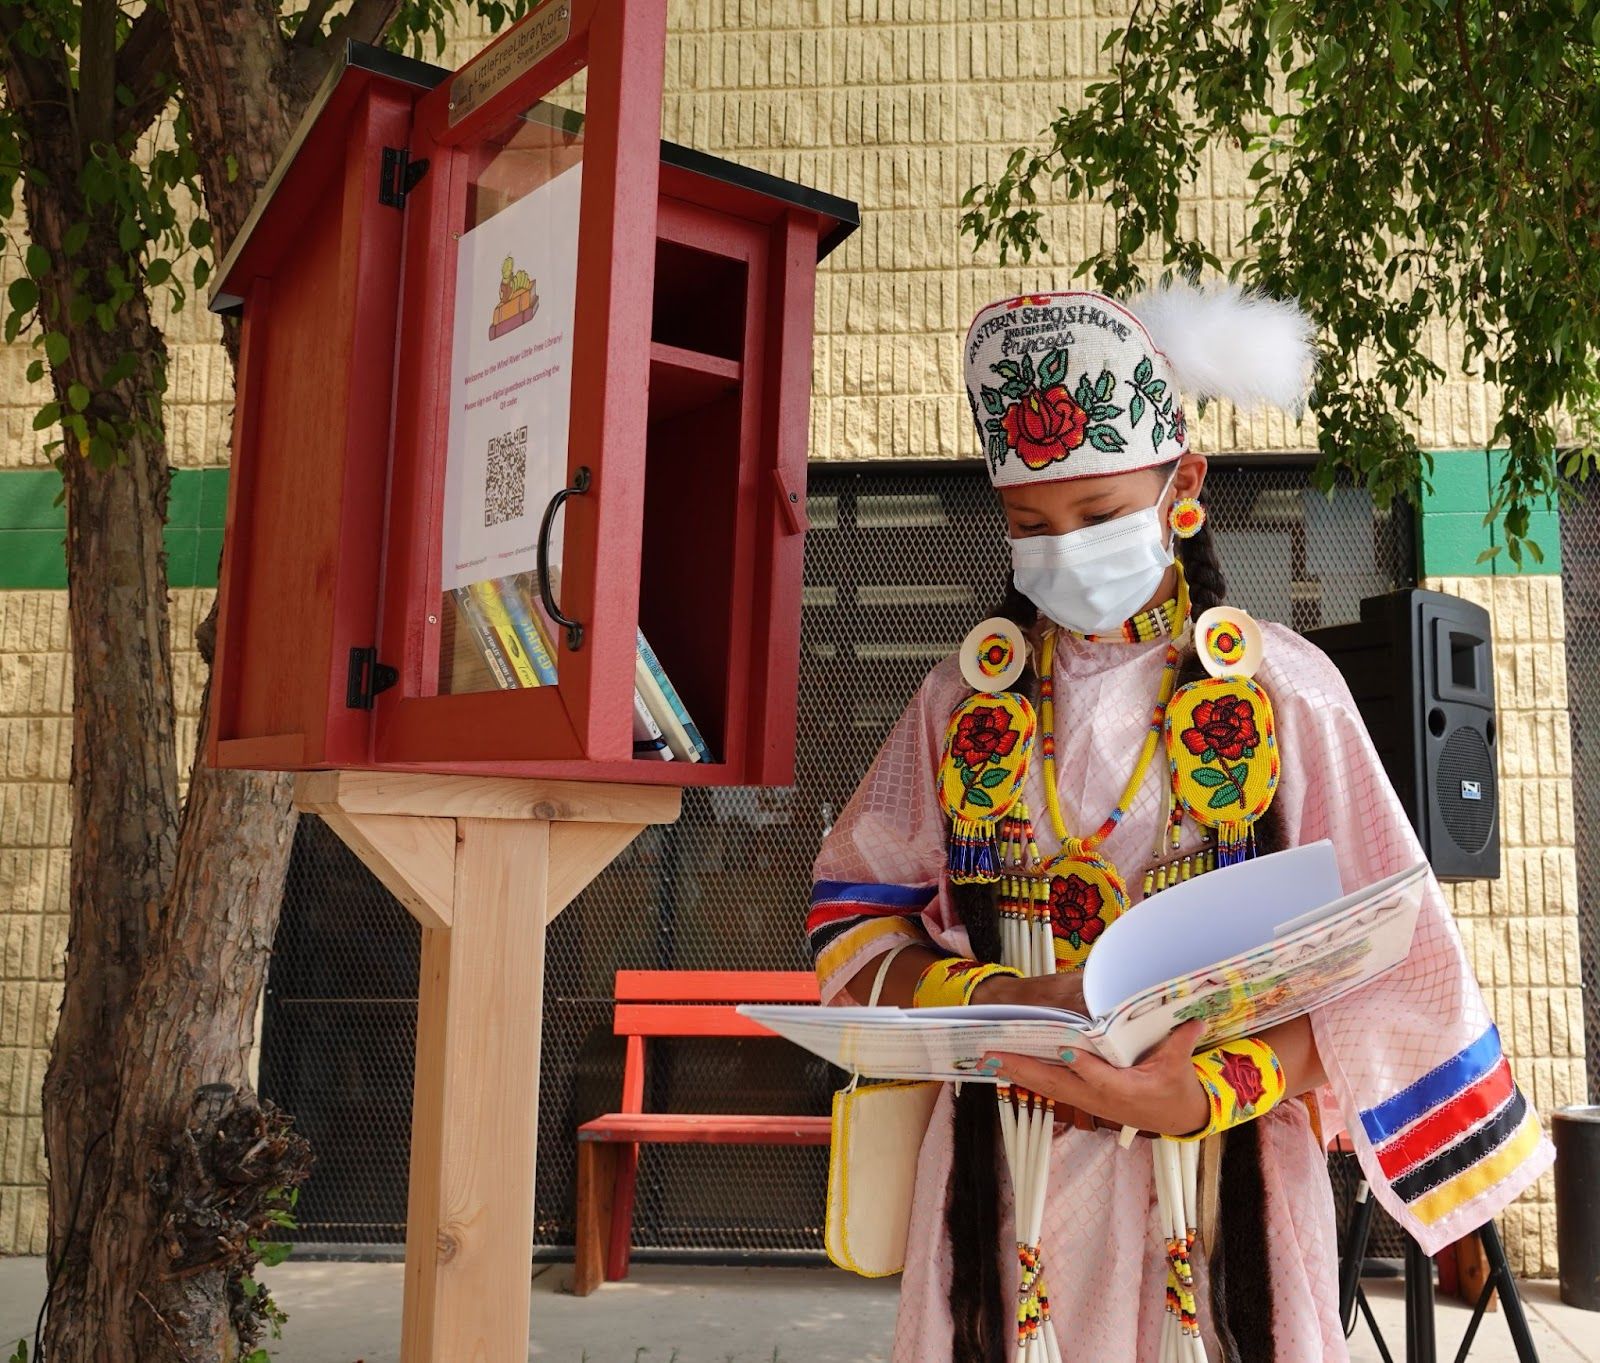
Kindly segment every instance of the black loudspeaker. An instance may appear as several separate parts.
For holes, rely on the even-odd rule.
[[[1362,600],[1360,622],[1313,631],[1305,636],[1324,651],[1344,675],[1379,754],[1439,880],[1497,879],[1500,869],[1495,710],[1490,619],[1484,609],[1454,596],[1418,589]]]

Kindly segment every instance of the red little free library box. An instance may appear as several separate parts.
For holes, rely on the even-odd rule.
[[[815,270],[858,222],[855,204],[660,141],[666,0],[546,0],[456,73],[355,43],[321,91],[219,272],[211,308],[243,314],[209,754],[217,767],[362,768],[678,784],[787,784],[793,772]]]

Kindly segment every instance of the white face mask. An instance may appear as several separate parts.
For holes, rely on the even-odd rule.
[[[1049,619],[1081,633],[1105,633],[1122,624],[1154,595],[1173,560],[1172,532],[1159,513],[1176,472],[1175,468],[1154,505],[1109,521],[1054,536],[1034,536],[1010,540],[1015,584]]]

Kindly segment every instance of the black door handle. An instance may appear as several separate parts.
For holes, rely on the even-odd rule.
[[[552,590],[549,568],[549,554],[550,536],[556,514],[569,497],[587,493],[591,485],[591,474],[588,466],[582,466],[576,470],[573,484],[557,492],[547,505],[542,520],[537,543],[537,564],[540,594],[543,605],[551,620],[564,628],[569,649],[575,651],[581,647],[584,635],[584,627],[580,622],[563,614]]]

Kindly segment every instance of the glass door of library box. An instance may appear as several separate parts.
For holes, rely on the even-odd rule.
[[[419,102],[410,149],[395,414],[379,655],[398,670],[398,682],[376,699],[373,755],[380,764],[622,760],[630,757],[646,426],[637,377],[648,373],[658,185],[664,2],[618,5],[596,0],[550,0]]]

